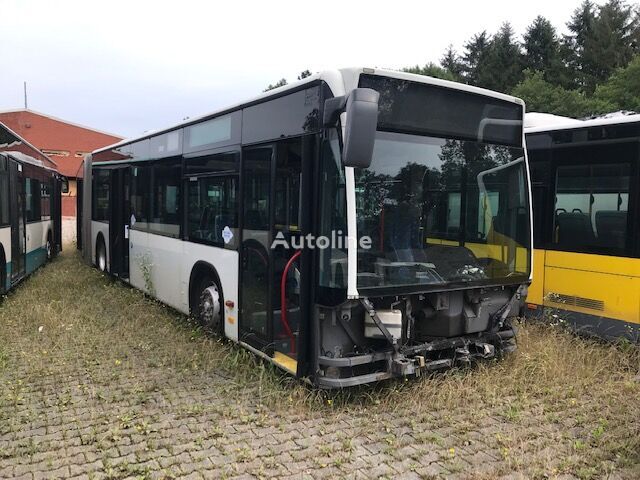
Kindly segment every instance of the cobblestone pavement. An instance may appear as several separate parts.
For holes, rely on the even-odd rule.
[[[517,411],[507,399],[473,408],[435,408],[427,398],[396,404],[370,402],[324,406],[315,400],[299,403],[301,390],[313,398],[317,393],[298,386],[271,386],[277,376],[257,366],[249,382],[232,373],[235,354],[238,364],[248,361],[237,349],[204,339],[168,319],[176,314],[139,296],[134,290],[110,282],[78,262],[75,254],[68,253],[26,283],[0,307],[0,321],[15,340],[0,335],[0,473],[0,478],[98,478],[406,478],[568,478],[592,476],[571,463],[594,426],[584,418],[600,418],[599,406],[569,396],[553,411],[533,400]],[[107,289],[100,299],[104,320],[93,320],[96,312],[82,310],[88,299]],[[137,302],[155,315],[157,336],[132,314],[142,311]],[[608,478],[632,478],[638,471],[628,465]],[[31,314],[16,318],[19,307],[40,301]],[[204,348],[223,349],[225,357],[207,357]],[[38,320],[49,311],[51,321]],[[43,294],[53,286],[61,291]],[[75,333],[76,322],[85,328]]]

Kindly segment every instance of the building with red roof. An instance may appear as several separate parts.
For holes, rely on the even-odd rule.
[[[62,206],[62,215],[67,216],[76,216],[76,205],[77,179],[82,177],[82,163],[85,156],[94,150],[121,141],[121,137],[70,122],[45,114],[26,109],[20,109],[0,112],[0,122],[41,151],[53,161],[58,171],[69,179],[69,193],[63,197]]]

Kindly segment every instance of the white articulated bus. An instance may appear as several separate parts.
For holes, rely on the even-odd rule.
[[[95,151],[85,162],[83,202],[83,252],[87,261],[187,314],[191,313],[214,330],[290,372],[327,388],[355,385],[428,371],[495,355],[516,348],[510,318],[518,314],[531,274],[531,222],[529,177],[523,135],[523,102],[510,96],[424,76],[362,68],[327,71],[221,111]]]
[[[61,250],[61,200],[60,196],[65,180],[51,167],[47,157],[0,123],[0,293],[5,293],[31,273],[44,264]]]

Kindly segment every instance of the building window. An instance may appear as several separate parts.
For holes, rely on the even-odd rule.
[[[41,150],[45,155],[52,156],[59,156],[66,157],[70,156],[70,152],[69,151],[57,150]]]

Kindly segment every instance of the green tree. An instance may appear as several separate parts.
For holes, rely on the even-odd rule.
[[[450,73],[456,81],[462,80],[464,71],[464,65],[461,60],[457,53],[451,44],[447,48],[440,61],[440,66]]]
[[[610,0],[605,4],[601,6],[595,21],[592,36],[587,41],[584,52],[586,65],[591,68],[591,72],[597,83],[606,81],[617,68],[624,67],[630,62],[636,52],[636,47],[632,41],[637,29],[637,19],[632,8],[620,0]],[[587,85],[589,91],[595,90],[595,85]]]
[[[404,72],[411,73],[429,76],[436,78],[447,80],[455,81],[456,79],[452,73],[445,69],[439,66],[432,62],[430,62],[422,67],[418,65],[401,69]]]
[[[488,52],[490,48],[491,38],[486,31],[482,31],[471,38],[464,46],[465,51],[462,57],[462,69],[463,77],[467,83],[478,86],[480,77],[483,75],[483,69]]]
[[[552,84],[546,80],[541,72],[526,70],[524,79],[513,90],[511,94],[524,100],[526,104],[527,111],[533,111],[577,118],[612,111],[612,105],[605,102],[601,102],[590,99],[583,93],[577,90],[566,89],[560,86]]]
[[[591,0],[584,0],[582,4],[576,9],[575,9],[571,18],[567,24],[570,34],[563,38],[562,52],[565,53],[563,57],[571,72],[574,84],[578,86],[582,86],[589,82],[587,78],[591,76],[583,63],[585,55],[585,46],[593,36],[594,24],[596,19],[595,6]]]
[[[605,82],[617,68],[626,66],[638,51],[638,43],[639,29],[637,12],[622,0],[610,0],[598,8],[589,0],[585,0],[582,4],[574,13],[567,25],[571,33],[566,39],[567,44],[572,54],[567,60],[572,69],[578,85],[590,95],[594,92],[598,84]]]
[[[262,92],[266,92],[273,89],[289,84],[285,78],[282,78],[274,84],[269,84],[268,87]]]
[[[522,56],[519,45],[515,42],[513,27],[506,21],[492,40],[489,48],[483,60],[482,68],[479,69],[477,85],[486,88],[502,92],[509,92],[523,79],[523,69]]]
[[[297,78],[299,80],[301,80],[308,77],[312,75],[311,71],[307,69],[306,69],[299,74]]]
[[[553,84],[566,86],[572,84],[561,58],[561,44],[555,29],[547,19],[541,16],[537,16],[527,30],[523,37],[523,46],[524,50],[523,61],[525,67],[532,70],[543,72],[546,80]]]
[[[608,106],[608,111],[623,110],[630,110],[640,113],[640,54],[632,60],[627,67],[618,69],[607,82],[597,87],[594,96],[595,101],[602,106]]]

